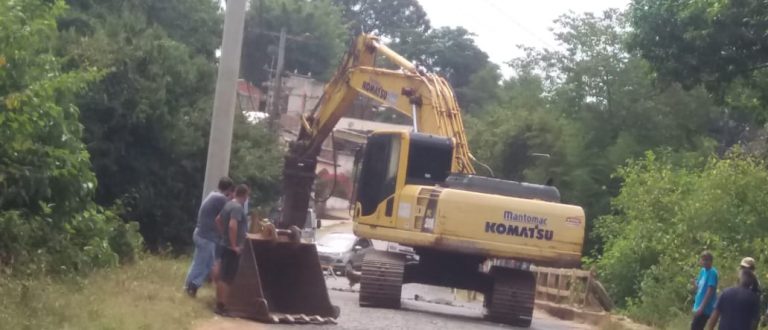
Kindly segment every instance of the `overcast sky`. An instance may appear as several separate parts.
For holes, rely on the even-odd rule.
[[[571,11],[579,13],[586,12],[600,12],[609,8],[626,8],[630,0],[480,0],[418,0],[425,10],[433,27],[448,26],[462,26],[477,35],[475,39],[478,46],[487,53],[492,61],[500,65],[506,76],[512,72],[503,63],[522,54],[515,45],[522,44],[527,46],[552,48],[557,45],[549,29],[553,26],[553,20],[562,14]]]

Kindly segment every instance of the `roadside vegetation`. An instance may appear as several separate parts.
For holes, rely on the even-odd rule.
[[[696,256],[704,249],[713,250],[724,287],[731,284],[738,259],[748,255],[758,260],[758,273],[768,270],[766,197],[768,144],[768,69],[767,8],[762,1],[710,1],[634,0],[627,10],[611,9],[601,13],[566,13],[553,23],[557,49],[524,48],[525,55],[507,62],[515,74],[507,78],[474,42],[472,33],[461,27],[435,27],[416,0],[392,2],[368,0],[263,0],[248,10],[241,76],[258,87],[268,80],[276,41],[272,33],[281,29],[307,40],[287,43],[286,70],[324,79],[331,75],[349,39],[361,29],[383,36],[392,48],[430,70],[444,75],[457,91],[474,155],[494,169],[496,177],[540,183],[550,182],[560,188],[564,201],[585,207],[589,234],[585,243],[585,265],[594,266],[622,313],[654,326],[675,328],[688,318],[690,300],[686,284],[696,272]],[[180,285],[200,197],[223,16],[217,2],[210,0],[0,0],[0,303],[0,323],[15,328],[179,328],[207,309],[205,299],[195,302],[182,299]],[[235,180],[252,186],[251,206],[267,209],[279,196],[281,154],[276,137],[261,123],[250,122],[237,112],[231,172]],[[349,112],[357,118],[399,121],[386,112],[374,112],[362,104]],[[173,305],[185,307],[157,319],[151,311]],[[137,282],[148,287],[136,291]]]
[[[197,299],[190,299],[183,291],[179,279],[185,276],[188,266],[188,259],[146,255],[142,257],[135,263],[117,268],[95,271],[87,276],[62,278],[34,277],[22,279],[0,279],[0,323],[6,329],[28,329],[32,330],[65,329],[188,329],[201,320],[209,320],[212,316],[213,292],[208,285],[200,291]]]

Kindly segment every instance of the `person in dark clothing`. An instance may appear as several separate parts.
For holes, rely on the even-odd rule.
[[[244,206],[247,201],[250,191],[246,185],[241,184],[236,187],[234,199],[226,204],[217,218],[216,221],[222,235],[222,241],[221,254],[218,268],[217,295],[217,299],[216,312],[220,314],[226,314],[225,308],[229,298],[230,287],[238,270],[241,251],[246,237],[247,227],[247,218],[245,213]]]
[[[719,320],[719,330],[745,330],[754,329],[757,325],[760,315],[760,301],[759,296],[750,289],[755,283],[756,279],[753,272],[746,270],[740,270],[740,276],[739,285],[724,290],[717,302],[714,310],[707,325],[707,329],[713,330]]]
[[[760,285],[759,281],[755,272],[755,260],[750,257],[746,257],[741,260],[740,267],[739,265],[740,270],[746,270],[752,272],[755,276],[755,281],[750,289],[759,296],[760,294]]]
[[[755,293],[758,297],[762,297],[761,289],[761,285],[758,277],[756,273],[756,268],[754,259],[750,257],[746,257],[741,260],[739,267],[740,271],[750,271],[754,276],[755,280],[753,284],[750,288],[751,291]],[[756,323],[752,330],[756,330],[759,324]]]
[[[193,233],[193,240],[195,247],[193,258],[185,281],[186,291],[189,296],[195,297],[198,289],[200,287],[211,272],[214,266],[216,255],[216,246],[220,238],[216,228],[215,219],[228,201],[234,189],[234,183],[229,177],[222,177],[219,181],[216,191],[211,192],[202,202],[198,212],[196,228]]]

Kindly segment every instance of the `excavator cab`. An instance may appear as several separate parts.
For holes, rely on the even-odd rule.
[[[382,225],[392,225],[394,207],[397,203],[397,192],[399,187],[406,183],[431,186],[443,184],[451,172],[451,162],[453,155],[453,145],[451,139],[434,135],[412,132],[378,132],[369,136],[362,156],[356,165],[357,179],[356,185],[366,189],[355,189],[355,218],[364,222],[375,221]],[[381,203],[385,203],[382,214],[374,216],[381,208]]]

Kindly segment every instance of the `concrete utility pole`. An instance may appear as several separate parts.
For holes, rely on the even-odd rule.
[[[246,6],[246,0],[229,0],[226,4],[226,9],[223,34],[223,39],[220,57],[209,140],[206,168],[203,191],[203,199],[211,191],[215,189],[220,177],[228,175],[230,159],[235,109],[237,82],[239,75]]]
[[[284,60],[286,40],[286,27],[281,28],[278,48],[278,52],[276,74],[273,88],[274,92],[272,96],[272,106],[273,104],[271,123],[273,131],[278,132],[279,122],[281,114],[280,112],[282,87],[282,78],[284,67]]]

